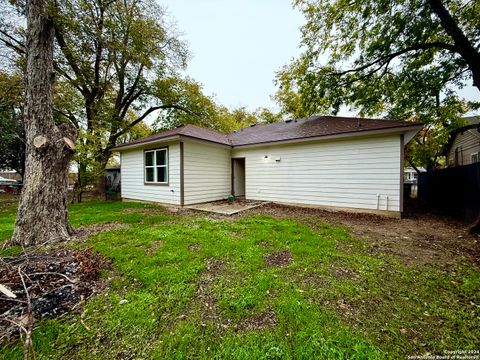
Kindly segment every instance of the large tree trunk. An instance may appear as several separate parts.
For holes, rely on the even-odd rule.
[[[27,81],[25,115],[26,147],[26,160],[24,186],[21,195],[14,232],[11,242],[25,246],[65,240],[74,232],[68,222],[67,201],[68,171],[69,163],[74,151],[74,142],[76,135],[76,130],[73,126],[65,124],[56,126],[52,116],[54,71],[53,66],[53,44],[54,36],[53,25],[48,12],[49,0],[28,0],[27,5]]]

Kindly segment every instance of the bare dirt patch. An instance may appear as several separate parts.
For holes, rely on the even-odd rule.
[[[355,270],[336,265],[332,265],[332,269],[334,274],[337,279],[350,279],[350,280],[354,279],[358,279],[361,277],[360,276]]]
[[[0,268],[0,282],[9,291],[0,293],[0,341],[14,337],[19,334],[19,325],[25,326],[26,319],[32,317],[36,319],[58,317],[71,310],[79,311],[83,302],[94,294],[102,291],[105,285],[100,278],[100,270],[111,267],[100,255],[93,253],[91,249],[81,250],[58,250],[49,252],[24,254],[16,256],[3,258]]]
[[[213,287],[216,281],[222,276],[226,275],[225,265],[223,260],[210,258],[206,262],[206,267],[204,273],[202,274],[191,305],[195,307],[195,305],[199,307],[202,325],[213,324],[217,332],[222,333],[229,328],[235,331],[243,332],[268,328],[275,326],[278,322],[275,312],[271,308],[243,319],[230,319],[224,315],[218,305],[218,301],[213,292]],[[183,317],[188,316],[188,312],[180,316]]]
[[[283,251],[275,253],[268,254],[264,256],[265,262],[267,266],[272,267],[281,267],[286,266],[292,262],[293,258],[291,252],[287,250],[283,250]]]
[[[152,246],[148,247],[145,247],[144,251],[147,255],[156,253],[156,252],[164,246],[164,242],[160,240],[157,240],[153,242]]]
[[[200,251],[201,247],[201,244],[193,244],[188,247],[189,251],[196,252]]]
[[[73,240],[80,241],[86,241],[89,236],[98,234],[102,232],[106,232],[116,230],[129,228],[129,224],[119,223],[99,223],[101,224],[96,224],[88,226],[76,228],[77,233],[73,236]]]
[[[480,265],[480,237],[469,233],[469,227],[465,224],[449,218],[433,214],[407,214],[407,218],[399,219],[391,218],[368,214],[331,211],[320,209],[296,207],[274,204],[270,203],[247,213],[266,214],[281,218],[293,218],[314,228],[318,228],[322,223],[326,223],[337,226],[342,226],[348,228],[354,237],[365,240],[371,253],[384,253],[394,255],[404,262],[417,265],[432,264],[444,266],[454,263],[465,256]],[[337,246],[341,248],[347,245],[338,242]]]
[[[275,313],[272,308],[267,310],[259,313],[253,316],[246,319],[242,320],[240,324],[235,326],[236,331],[246,331],[261,330],[267,328],[272,328],[278,324],[278,320]]]
[[[221,314],[219,307],[218,309],[217,300],[213,293],[213,285],[216,280],[222,273],[224,269],[224,264],[223,260],[209,258],[206,262],[206,267],[204,273],[202,274],[195,293],[194,301],[199,305],[201,318],[202,322],[202,326],[206,326],[207,322],[214,324],[216,328],[216,330],[220,332],[229,327],[231,323],[231,319],[224,318]]]

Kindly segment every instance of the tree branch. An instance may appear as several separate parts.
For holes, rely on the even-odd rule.
[[[339,72],[334,72],[329,75],[340,76],[350,73],[361,71],[366,69],[379,63],[383,63],[373,72],[380,70],[386,62],[389,62],[394,59],[394,58],[409,52],[437,48],[447,50],[453,52],[457,52],[456,46],[449,44],[441,42],[430,42],[432,43],[417,44],[397,51],[383,56],[371,62],[356,68],[343,71]]]
[[[151,107],[146,111],[139,117],[133,121],[121,130],[115,134],[111,136],[109,143],[111,147],[115,146],[115,143],[118,138],[123,135],[136,125],[146,118],[149,115],[155,111],[159,110],[174,109],[180,110],[195,116],[200,116],[200,115],[182,106],[174,104],[167,104],[169,105],[164,105]]]
[[[62,29],[57,25],[60,25],[55,22],[54,21],[55,37],[60,48],[66,59],[68,64],[72,70],[76,77],[81,83],[80,87],[83,94],[87,95],[91,94],[83,79],[84,79],[83,75],[84,75],[78,66],[76,60],[73,55],[68,46],[63,35]]]
[[[25,54],[26,52],[24,46],[24,45],[19,42],[14,38],[9,35],[5,32],[1,30],[0,29],[0,34],[4,35],[6,37],[11,40],[12,40],[12,42],[7,40],[8,39],[0,38],[0,39],[4,44],[6,46],[12,49],[18,53],[19,54]],[[15,45],[14,42],[15,42],[21,45]]]
[[[441,25],[445,31],[453,40],[455,44],[456,51],[460,54],[467,64],[472,73],[473,83],[480,91],[480,53],[474,46],[466,36],[453,17],[440,0],[428,0],[428,3],[433,12],[440,20]]]
[[[15,43],[20,47],[24,49],[22,50],[25,51],[25,44],[18,40],[14,37],[3,30],[0,29],[0,34],[4,35],[5,36]]]

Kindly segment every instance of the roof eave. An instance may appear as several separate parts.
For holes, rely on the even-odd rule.
[[[174,141],[180,139],[180,135],[173,135],[175,136],[170,136],[162,138],[153,139],[148,141],[135,143],[130,143],[119,145],[111,149],[113,151],[119,152],[132,149],[141,148],[152,145],[153,144],[165,142],[169,142]]]
[[[140,148],[151,146],[151,145],[164,142],[169,142],[182,139],[192,139],[200,141],[214,144],[224,146],[231,147],[231,144],[225,142],[225,143],[217,141],[210,140],[199,137],[188,135],[179,134],[179,135],[172,136],[163,138],[159,138],[152,140],[144,142],[132,144],[127,144],[114,147],[111,151],[116,151],[120,152],[122,151]]]
[[[376,129],[351,132],[347,132],[328,135],[324,135],[281,140],[270,141],[233,145],[233,148],[241,148],[265,146],[273,144],[286,144],[324,140],[345,139],[366,136],[372,136],[384,134],[409,134],[405,139],[405,145],[423,128],[423,125],[416,124],[414,125]]]

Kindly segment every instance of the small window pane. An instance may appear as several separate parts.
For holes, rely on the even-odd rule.
[[[165,165],[167,164],[166,153],[167,153],[166,150],[161,150],[157,151],[156,165]]]
[[[154,182],[154,168],[146,168],[146,182]]]
[[[153,166],[154,164],[154,152],[146,152],[145,155],[145,165],[148,166]]]
[[[167,167],[158,167],[157,170],[157,182],[164,183],[165,183],[168,181],[167,176]]]

